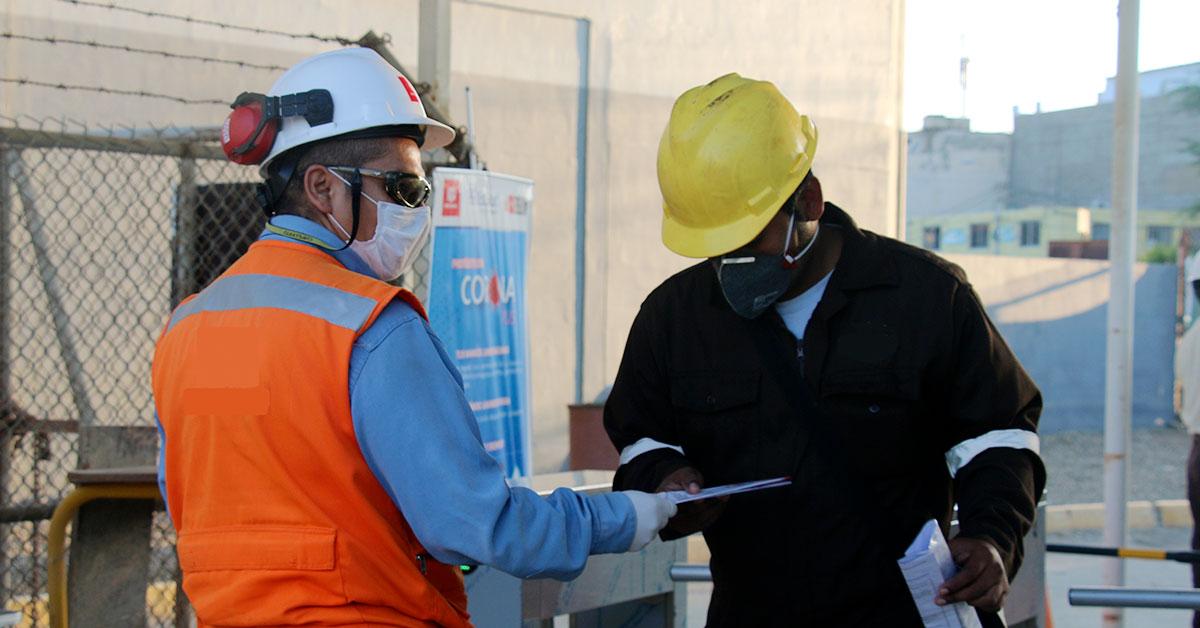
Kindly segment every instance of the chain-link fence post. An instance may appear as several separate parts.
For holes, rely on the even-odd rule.
[[[173,244],[176,260],[173,277],[171,304],[172,310],[189,292],[195,277],[197,224],[196,210],[198,205],[197,180],[197,163],[193,156],[193,146],[189,144],[184,147],[183,156],[178,160],[179,176],[176,229]],[[173,614],[175,628],[190,628],[192,612],[189,601],[183,589],[183,572],[176,562],[173,575],[175,585]]]
[[[0,507],[10,503],[8,489],[10,470],[10,442],[13,422],[9,420],[10,393],[9,340],[9,314],[11,305],[9,286],[11,272],[9,251],[10,245],[11,181],[9,174],[9,164],[15,157],[15,151],[0,143]],[[8,525],[0,523],[0,600],[9,600],[9,569],[6,546],[10,533]]]
[[[179,178],[178,196],[176,206],[176,231],[173,242],[173,248],[176,261],[174,269],[171,302],[172,309],[192,291],[195,276],[197,223],[196,212],[198,197],[196,187],[196,161],[191,156],[191,145],[184,147],[184,156],[178,160]]]

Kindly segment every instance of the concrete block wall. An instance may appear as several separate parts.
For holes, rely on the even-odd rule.
[[[1015,116],[1012,140],[1011,207],[1052,204],[1092,207],[1109,207],[1111,200],[1113,104],[1106,103],[1084,108]],[[1185,209],[1200,201],[1200,177],[1193,158],[1185,151],[1188,141],[1200,141],[1200,113],[1186,110],[1179,95],[1168,95],[1143,99],[1140,104],[1138,198],[1139,207],[1149,209]]]
[[[955,212],[972,212],[993,211],[1007,206],[1008,194],[1012,135],[1002,133],[974,133],[969,131],[964,123],[961,127],[931,127],[927,122],[926,129],[908,135],[908,174],[906,208],[908,219]]]

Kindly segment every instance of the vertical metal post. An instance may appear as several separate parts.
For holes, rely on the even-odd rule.
[[[172,310],[183,299],[200,288],[196,280],[198,245],[197,240],[198,232],[197,217],[196,160],[188,155],[179,159],[179,185],[177,192],[176,221],[174,239],[174,262],[171,301]]]
[[[582,403],[585,359],[586,295],[587,190],[588,110],[590,91],[590,20],[586,18],[577,18],[577,41],[579,60],[579,77],[576,157],[577,161],[576,186],[576,246],[575,267],[576,277],[575,330],[576,352],[575,387],[575,403]]]
[[[1189,312],[1188,304],[1192,293],[1187,281],[1188,257],[1191,245],[1191,231],[1186,227],[1181,227],[1179,240],[1176,247],[1177,267],[1176,314],[1176,341],[1180,339],[1187,327],[1186,316]]]
[[[450,0],[421,0],[419,7],[418,65],[418,81],[429,84],[431,98],[441,111],[449,113],[450,61]]]
[[[907,237],[907,160],[907,145],[908,133],[904,131],[902,122],[898,122],[896,131],[898,135],[897,150],[896,210],[894,232],[896,239],[905,242]]]
[[[10,366],[8,350],[9,327],[11,302],[9,284],[12,275],[10,253],[12,201],[11,178],[9,172],[9,164],[18,158],[19,152],[6,146],[0,146],[0,417],[5,416],[9,410],[10,396]],[[0,474],[6,470],[4,455],[6,448],[0,447]],[[0,497],[5,486],[0,481]]]
[[[1137,216],[1138,119],[1139,106],[1138,45],[1139,0],[1121,0],[1119,7],[1118,67],[1114,119],[1112,196],[1113,218],[1110,245],[1111,270],[1108,321],[1104,452],[1105,546],[1126,546],[1127,483],[1129,471],[1127,450],[1131,432],[1132,394],[1132,366],[1134,291],[1133,270]],[[1119,559],[1106,559],[1104,566],[1104,585],[1121,587],[1124,583],[1124,563]],[[1123,625],[1123,612],[1116,608],[1105,608],[1102,621],[1106,628],[1118,628]]]
[[[198,203],[197,174],[197,165],[189,146],[178,161],[179,175],[179,185],[177,193],[177,213],[174,238],[175,263],[170,305],[173,310],[183,298],[200,288],[196,280],[198,246],[197,239],[199,230],[197,216]],[[191,625],[191,605],[182,587],[182,573],[178,566],[174,579],[176,588],[174,610],[176,628],[186,628]],[[155,438],[156,446],[159,439]]]
[[[9,283],[12,276],[10,254],[11,215],[12,211],[11,183],[8,164],[17,158],[18,152],[6,146],[0,146],[0,504],[8,505],[8,486],[10,471],[9,450],[13,429],[4,422],[12,407],[10,386],[9,329],[11,301]],[[9,599],[7,578],[9,573],[7,554],[0,545],[0,601]],[[0,524],[0,544],[8,537],[9,527]]]

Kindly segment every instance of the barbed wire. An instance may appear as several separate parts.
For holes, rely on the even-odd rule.
[[[147,17],[179,21],[191,24],[198,24],[216,27],[221,29],[284,37],[319,41],[329,43],[336,43],[346,46],[356,45],[356,41],[340,36],[326,36],[313,33],[297,33],[223,23],[218,21],[118,5],[111,2],[102,2],[90,0],[61,0],[59,1],[82,6],[100,8],[139,15]]]
[[[126,90],[109,88],[97,86],[75,85],[62,83],[53,83],[24,78],[0,77],[0,83],[35,86],[70,91],[82,91],[115,95],[133,96],[166,100],[177,102],[182,104],[199,105],[229,105],[228,101],[217,99],[195,99],[140,90]]]
[[[81,40],[52,36],[36,36],[24,35],[8,32],[0,32],[0,39],[8,39],[51,44],[63,44],[85,46],[100,49],[115,50],[140,54],[155,55],[172,59],[188,60],[237,66],[243,68],[282,71],[288,69],[283,66],[209,57],[198,55],[183,54],[160,50],[140,48],[130,46],[104,43],[91,40]]]

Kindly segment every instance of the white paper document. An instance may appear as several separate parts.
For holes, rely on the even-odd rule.
[[[684,490],[670,491],[665,493],[672,502],[677,504],[741,493],[785,486],[792,483],[792,479],[788,477],[779,477],[770,479],[718,486],[702,489],[699,493],[691,494]]]
[[[957,569],[950,552],[945,538],[936,520],[930,520],[923,527],[898,563],[925,626],[929,628],[981,628],[976,610],[963,602],[939,607],[934,601],[942,584],[956,573]]]

